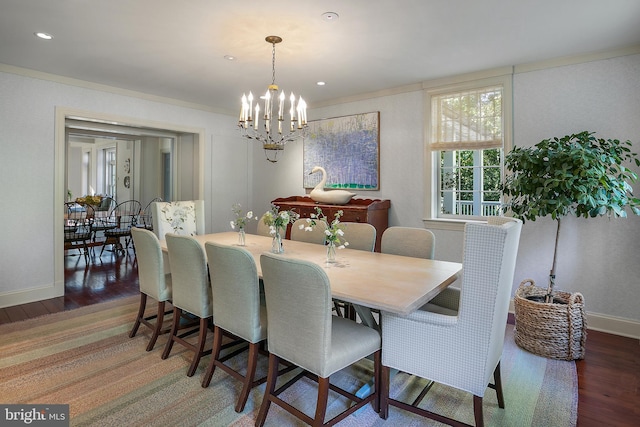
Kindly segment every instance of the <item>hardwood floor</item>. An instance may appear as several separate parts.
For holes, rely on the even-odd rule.
[[[595,331],[588,331],[585,360],[576,361],[579,389],[578,418],[578,427],[610,426],[637,426],[640,422],[640,340],[627,338]],[[87,267],[82,256],[66,255],[65,260],[65,296],[53,299],[0,309],[0,323],[13,322],[132,295],[139,293],[136,261],[131,251],[127,257],[116,257],[111,254],[105,254],[102,258],[96,257]]]

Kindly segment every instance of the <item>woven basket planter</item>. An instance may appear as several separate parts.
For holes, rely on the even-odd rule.
[[[532,278],[522,281],[515,295],[515,341],[518,346],[532,353],[545,357],[564,360],[583,359],[585,352],[586,330],[586,320],[582,293],[571,294],[560,291],[554,291],[554,298],[562,303],[548,303],[533,301],[526,297],[545,297],[547,290],[536,286]]]

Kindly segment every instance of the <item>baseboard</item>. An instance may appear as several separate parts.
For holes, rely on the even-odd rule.
[[[587,312],[587,329],[636,339],[640,339],[640,322],[635,320],[622,318],[596,313],[591,313]],[[509,310],[511,314],[515,312],[513,299],[511,300]]]
[[[4,308],[39,301],[58,297],[64,295],[64,283],[57,284],[53,284],[50,286],[45,286],[37,288],[33,288],[26,290],[8,292],[4,293],[0,293],[0,308]]]

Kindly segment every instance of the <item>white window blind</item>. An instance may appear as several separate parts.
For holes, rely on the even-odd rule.
[[[444,151],[461,150],[473,150],[497,148],[503,148],[502,121],[502,86],[492,86],[482,88],[462,91],[432,96],[431,121],[432,125],[431,144],[431,149]]]

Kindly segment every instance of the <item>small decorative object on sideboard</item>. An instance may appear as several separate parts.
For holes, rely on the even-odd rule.
[[[552,265],[547,289],[521,285],[516,295],[515,334],[517,343],[527,350],[544,356],[565,359],[583,358],[586,333],[583,298],[580,293],[570,294],[554,290],[556,275],[556,261],[562,217],[572,214],[584,218],[606,215],[617,217],[627,217],[626,208],[640,216],[640,199],[634,197],[630,183],[637,181],[637,175],[628,165],[633,162],[640,167],[636,153],[631,152],[632,142],[610,139],[596,138],[593,132],[585,131],[560,138],[545,139],[532,147],[516,147],[505,156],[505,168],[511,172],[506,177],[501,190],[509,201],[506,207],[517,218],[534,221],[540,217],[550,216],[557,224]],[[564,349],[550,348],[555,340],[563,340],[569,338],[569,346],[563,345]]]
[[[325,191],[324,187],[327,181],[327,177],[325,169],[319,166],[315,166],[310,173],[311,174],[318,172],[318,171],[322,173],[322,179],[309,194],[309,195],[315,202],[342,205],[346,204],[357,194],[344,190],[333,190]]]

